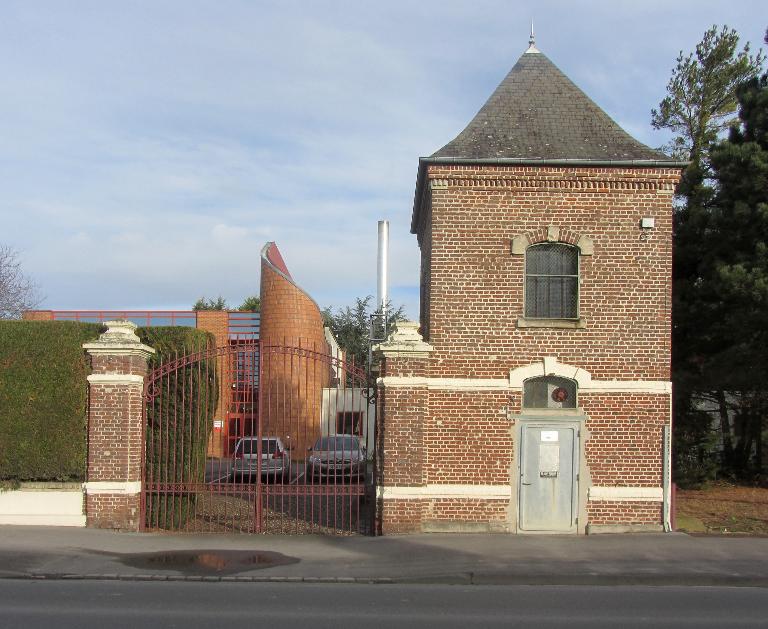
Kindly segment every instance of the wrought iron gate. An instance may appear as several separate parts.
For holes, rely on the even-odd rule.
[[[146,378],[144,393],[146,444],[142,498],[142,521],[145,529],[217,532],[366,534],[374,532],[375,407],[365,372],[350,360],[305,347],[266,344],[262,341],[231,341],[229,345],[173,356],[155,368]]]

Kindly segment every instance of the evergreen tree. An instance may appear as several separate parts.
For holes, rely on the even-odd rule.
[[[211,311],[221,311],[230,309],[227,302],[221,295],[215,299],[211,298],[201,297],[193,304],[192,309],[194,311],[206,310]],[[260,311],[260,297],[256,295],[252,295],[245,298],[241,304],[237,308],[238,311],[252,311],[256,312]]]
[[[731,128],[728,140],[716,144],[711,151],[711,161],[717,192],[711,204],[709,228],[705,236],[707,251],[702,263],[702,296],[707,304],[707,336],[709,351],[702,361],[702,370],[710,383],[717,380],[721,389],[737,393],[740,404],[728,420],[733,436],[725,444],[725,465],[731,473],[742,476],[760,474],[762,465],[762,433],[766,422],[768,389],[768,228],[768,75],[745,82],[738,90],[740,124]]]
[[[244,300],[237,309],[239,311],[247,311],[260,312],[260,296],[253,295],[245,298]]]
[[[737,91],[740,84],[758,75],[764,59],[762,52],[751,57],[749,45],[737,52],[739,36],[732,28],[712,26],[705,34],[693,53],[686,55],[681,51],[667,87],[667,95],[652,113],[652,125],[658,129],[669,129],[675,134],[665,150],[676,157],[690,160],[678,187],[674,215],[673,321],[673,360],[672,371],[674,386],[676,472],[678,481],[698,482],[717,470],[710,455],[714,437],[709,428],[712,423],[711,415],[701,410],[710,395],[724,431],[731,411],[723,384],[706,364],[706,357],[710,355],[719,315],[710,291],[706,261],[710,259],[711,207],[716,186],[713,176],[710,155],[711,146],[733,121],[738,107]],[[723,432],[724,443],[730,435]]]
[[[192,311],[222,311],[228,308],[226,300],[220,295],[217,299],[210,299],[203,297],[199,298],[192,306]]]

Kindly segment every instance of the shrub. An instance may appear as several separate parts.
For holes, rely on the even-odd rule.
[[[7,485],[25,481],[83,481],[85,477],[87,433],[87,375],[91,372],[82,344],[98,337],[103,326],[88,323],[48,321],[0,321],[0,481]]]
[[[215,358],[206,358],[203,352],[200,358],[182,366],[156,380],[150,391],[156,394],[147,406],[146,425],[146,478],[152,481],[152,485],[191,484],[204,482],[207,444],[211,433],[218,397]],[[215,337],[207,332],[185,327],[150,327],[136,330],[142,342],[154,348],[157,352],[150,360],[149,371],[195,352],[202,352],[215,346]],[[195,493],[169,493],[150,487],[146,505],[146,524],[149,528],[182,529],[194,511],[196,500]]]

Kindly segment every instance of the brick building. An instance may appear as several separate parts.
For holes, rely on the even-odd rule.
[[[380,499],[382,531],[481,530],[516,532],[585,532],[662,529],[668,520],[669,490],[668,432],[671,420],[670,356],[672,235],[672,196],[682,165],[632,139],[532,44],[465,129],[455,139],[429,157],[420,159],[412,222],[421,251],[421,324],[401,324],[378,350],[383,359],[379,390]]]

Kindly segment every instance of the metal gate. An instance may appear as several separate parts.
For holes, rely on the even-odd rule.
[[[312,533],[343,535],[374,533],[375,405],[365,371],[355,365],[354,360],[301,346],[275,345],[256,340],[231,340],[229,344],[169,357],[146,377],[144,392],[146,443],[142,492],[142,520],[145,530],[303,534]]]

